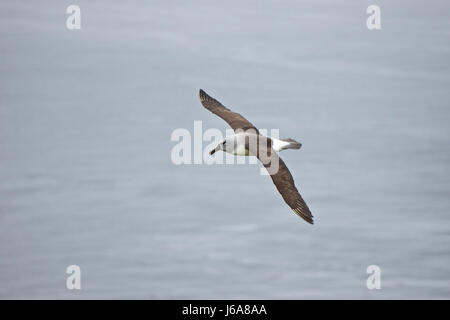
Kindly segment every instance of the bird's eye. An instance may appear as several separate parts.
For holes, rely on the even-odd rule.
[[[225,141],[221,144],[225,145],[226,141]]]

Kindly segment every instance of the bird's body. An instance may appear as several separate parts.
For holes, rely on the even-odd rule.
[[[245,143],[246,134],[244,133],[239,133],[234,135],[230,136],[225,139],[227,141],[226,144],[231,146],[233,147],[229,150],[225,149],[224,151],[230,153],[234,155],[243,156],[250,156],[251,154],[248,148],[246,148]]]
[[[296,188],[291,174],[283,161],[278,155],[281,150],[290,149],[299,149],[302,144],[292,139],[278,139],[261,135],[256,127],[241,115],[232,111],[225,107],[218,101],[210,96],[200,89],[199,95],[202,105],[210,111],[225,120],[234,130],[236,134],[228,136],[218,144],[216,148],[210,151],[210,155],[220,150],[232,154],[242,156],[248,156],[252,155],[258,158],[269,173],[274,183],[284,200],[291,208],[294,212],[308,222],[313,224],[313,217],[308,207]]]
[[[232,146],[226,149],[220,149],[223,151],[234,155],[243,156],[251,156],[251,153],[245,145],[245,138],[252,134],[250,133],[241,132],[236,134],[228,136],[223,140],[226,141],[226,146]],[[273,137],[267,137],[263,137],[272,141],[272,147],[274,151],[278,152],[291,148],[300,148],[299,143],[294,141],[281,140]]]

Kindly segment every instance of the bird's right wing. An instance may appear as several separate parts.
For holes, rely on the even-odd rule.
[[[248,135],[247,137],[246,146],[254,156],[255,155],[259,159],[270,175],[277,189],[285,201],[294,212],[310,224],[313,224],[313,217],[310,210],[295,186],[294,180],[289,170],[282,159],[278,155],[271,147],[272,143],[269,138],[259,135]]]
[[[204,91],[201,88],[199,92],[199,97],[201,102],[204,107],[224,120],[229,124],[234,131],[241,129],[241,130],[254,129],[257,131],[256,127],[241,115],[238,113],[232,111],[224,106],[218,101],[210,96]]]

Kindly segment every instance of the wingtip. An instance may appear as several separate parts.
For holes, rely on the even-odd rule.
[[[313,217],[309,211],[308,214],[304,213],[302,209],[300,208],[295,208],[293,209],[292,209],[296,214],[304,220],[312,225],[314,225]]]
[[[206,97],[204,96],[206,96],[206,92],[202,89],[199,89],[199,97],[200,101],[204,101]]]
[[[199,89],[199,98],[201,102],[208,101],[213,101],[214,99],[207,94],[203,89]]]

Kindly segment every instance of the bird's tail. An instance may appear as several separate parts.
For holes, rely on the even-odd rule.
[[[300,149],[302,145],[302,144],[290,138],[286,139],[282,139],[280,140],[288,143],[290,143],[282,148],[283,149]]]

